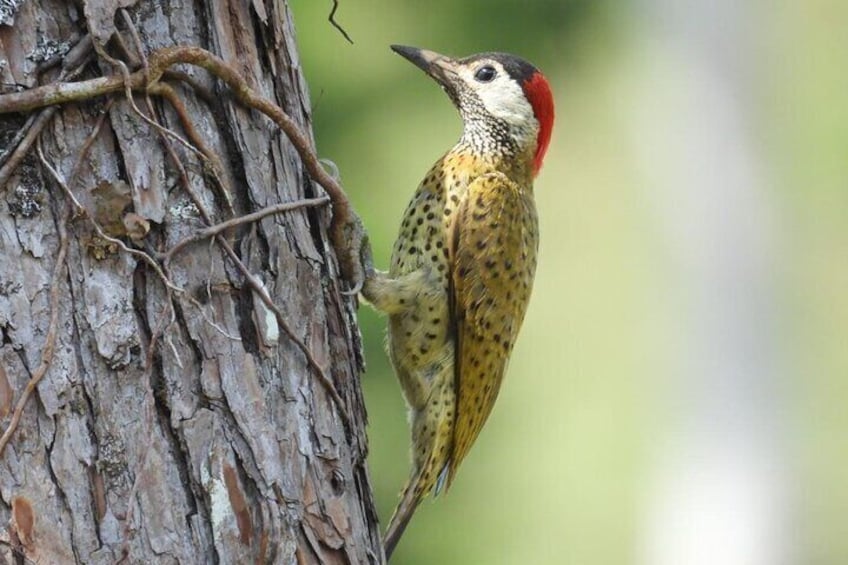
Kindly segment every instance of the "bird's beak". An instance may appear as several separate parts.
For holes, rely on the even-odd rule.
[[[430,50],[398,45],[392,45],[391,49],[405,58],[417,66],[446,89],[452,89],[454,83],[458,78],[457,72],[458,64],[454,59]]]

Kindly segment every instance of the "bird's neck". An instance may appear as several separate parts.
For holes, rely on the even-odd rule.
[[[517,181],[532,180],[533,176],[533,160],[535,145],[527,142],[530,132],[516,132],[504,123],[494,122],[482,123],[466,123],[462,136],[458,143],[457,148],[470,153],[496,171],[501,172]]]

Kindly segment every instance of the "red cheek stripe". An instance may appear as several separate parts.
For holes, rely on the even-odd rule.
[[[550,141],[554,118],[554,108],[552,92],[548,82],[542,74],[537,71],[523,85],[525,93],[533,109],[540,128],[537,139],[537,147],[533,164],[534,175],[539,173],[543,160]]]

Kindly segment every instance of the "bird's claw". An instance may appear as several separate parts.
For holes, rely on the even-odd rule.
[[[335,246],[343,278],[349,283],[350,289],[340,291],[344,296],[355,296],[361,292],[368,277],[373,276],[374,270],[370,242],[361,220],[357,215],[353,214],[351,218],[334,233]]]
[[[341,182],[341,177],[340,172],[338,167],[332,160],[325,158],[320,158],[319,162],[333,179],[334,181]]]
[[[355,282],[354,286],[350,289],[346,290],[340,290],[341,294],[345,296],[355,296],[359,294],[364,286],[364,278],[363,278]]]

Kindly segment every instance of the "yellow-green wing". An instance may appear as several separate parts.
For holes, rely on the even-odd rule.
[[[451,230],[451,284],[450,295],[453,319],[456,324],[455,376],[457,396],[457,410],[454,429],[449,482],[454,478],[456,471],[477,437],[495,402],[509,358],[528,304],[535,270],[538,241],[538,227],[535,206],[529,190],[522,191],[517,184],[501,173],[489,173],[472,182],[459,206]]]

